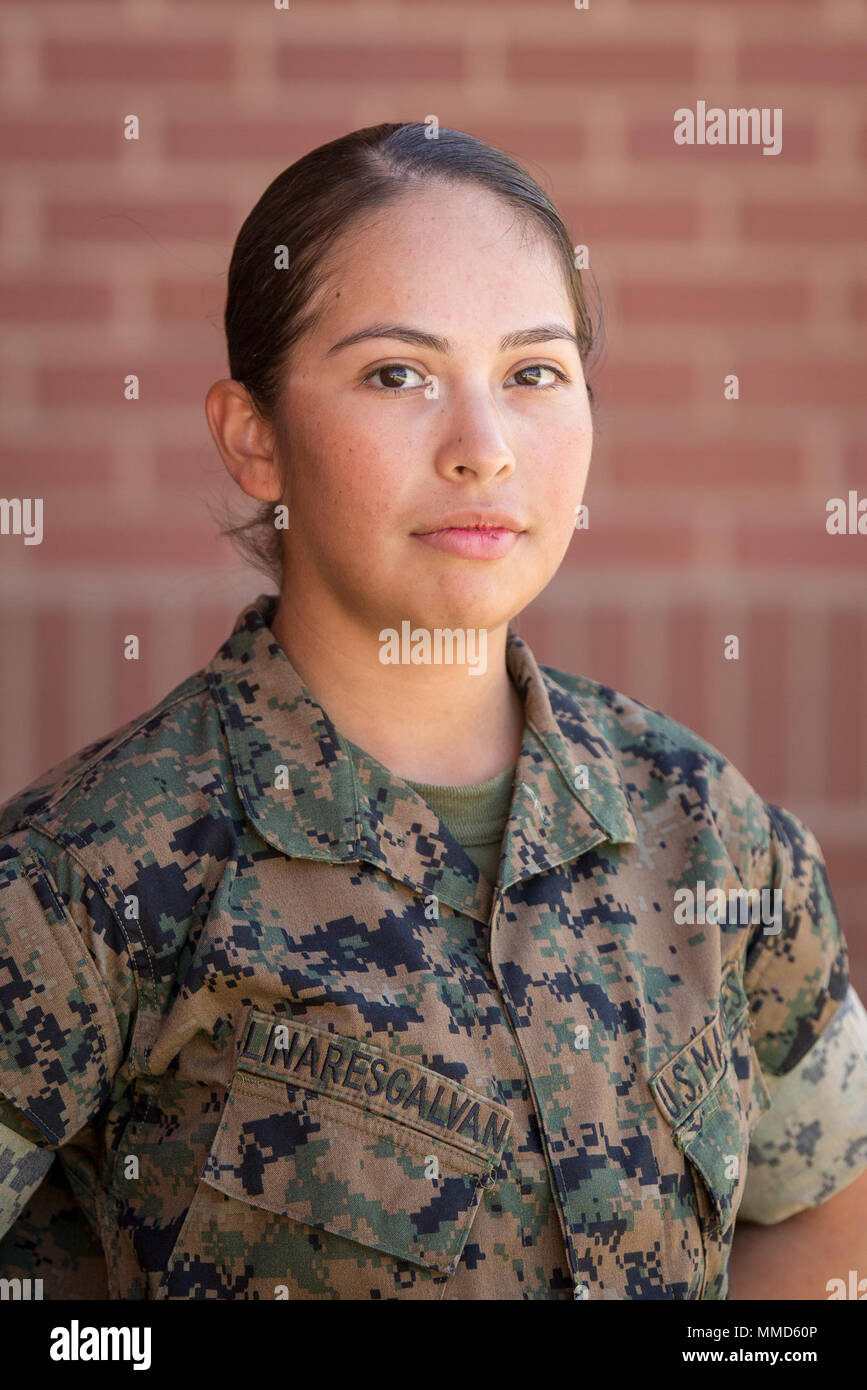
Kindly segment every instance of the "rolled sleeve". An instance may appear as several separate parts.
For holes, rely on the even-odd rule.
[[[753,1131],[740,1218],[771,1225],[805,1209],[817,1206],[854,1181],[867,1166],[867,1011],[851,985],[841,1008],[809,1053],[783,1076],[766,1078],[772,1106]]]
[[[46,860],[33,844],[24,843],[0,858],[0,1091],[36,1128],[51,1149],[69,1141],[105,1103],[122,1056],[119,1026],[106,988]]]
[[[751,940],[745,961],[744,984],[749,1000],[751,1038],[765,1076],[780,1077],[792,1071],[813,1049],[841,1007],[849,986],[848,955],[831,891],[822,852],[814,835],[798,818],[782,808],[766,804],[768,831],[765,883],[769,878],[777,911],[772,924],[759,925]]]
[[[0,1124],[0,1238],[12,1226],[32,1195],[40,1185],[54,1159],[53,1153],[39,1147],[4,1125]]]

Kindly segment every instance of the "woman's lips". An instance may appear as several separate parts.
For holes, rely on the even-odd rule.
[[[498,558],[509,552],[521,533],[504,527],[475,528],[467,527],[450,527],[428,533],[416,533],[418,539],[437,549],[468,558]]]

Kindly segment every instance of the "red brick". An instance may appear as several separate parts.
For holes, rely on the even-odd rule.
[[[68,39],[47,39],[41,48],[41,67],[44,80],[51,85],[67,81],[112,83],[145,81],[162,82],[227,81],[233,74],[233,45],[227,41],[136,38],[132,40],[100,40],[94,34],[82,40]]]
[[[865,884],[865,858],[863,848],[845,843],[839,844],[829,837],[821,840],[833,888],[836,883],[840,885],[851,884]],[[867,933],[862,933],[865,946],[867,946]],[[834,872],[830,873],[832,860],[835,867]],[[854,941],[854,937],[850,939],[850,945]]]
[[[769,445],[740,441],[731,443],[659,444],[621,444],[614,449],[611,462],[604,470],[615,480],[629,487],[709,489],[716,493],[735,487],[747,489],[772,487],[789,489],[802,481],[803,465],[798,446]]]
[[[746,201],[741,211],[740,222],[740,234],[745,240],[766,243],[861,242],[867,239],[867,201],[815,197],[809,201],[790,202],[778,199],[772,202]]]
[[[381,44],[309,44],[297,42],[279,44],[275,49],[274,60],[278,79],[325,83],[346,82],[365,86],[380,80],[425,82],[446,79],[457,79],[464,76],[464,60],[461,46],[455,43],[439,44],[432,35],[415,45]]]
[[[598,382],[593,380],[594,390],[607,407],[638,403],[676,403],[681,406],[694,398],[696,380],[693,367],[673,361],[671,364],[607,364],[598,375]]]
[[[525,76],[543,96],[525,116],[527,89],[513,83],[504,90],[501,121],[491,107],[483,120],[457,119],[452,121],[516,155],[550,188],[549,164],[558,162],[554,192],[577,241],[587,242],[603,296],[619,322],[660,326],[660,352],[636,351],[620,333],[616,364],[607,363],[596,382],[603,407],[598,447],[605,449],[604,469],[618,489],[596,504],[590,492],[591,530],[574,534],[562,580],[575,588],[579,603],[588,584],[625,566],[634,576],[681,574],[684,602],[689,598],[690,577],[701,562],[703,527],[713,525],[716,498],[732,501],[739,519],[732,529],[731,566],[793,576],[793,597],[746,627],[754,645],[742,648],[741,662],[695,663],[686,648],[698,650],[703,618],[697,605],[671,613],[669,640],[661,644],[637,689],[631,642],[640,618],[628,603],[600,607],[605,582],[598,584],[581,624],[575,624],[542,595],[537,602],[539,632],[550,634],[551,664],[582,672],[643,697],[645,689],[655,693],[652,701],[715,741],[704,725],[709,680],[724,682],[724,692],[749,679],[749,699],[742,729],[727,733],[737,752],[753,740],[742,769],[768,793],[786,788],[781,745],[767,767],[758,761],[755,747],[766,739],[765,721],[775,718],[784,727],[780,672],[770,633],[770,656],[755,678],[748,675],[756,641],[767,647],[763,625],[783,624],[798,613],[797,579],[805,573],[820,602],[825,581],[848,576],[856,592],[867,558],[867,537],[827,537],[822,481],[808,487],[804,477],[807,458],[805,438],[821,435],[833,413],[842,442],[829,461],[829,492],[855,487],[867,496],[867,440],[855,411],[863,408],[863,372],[854,349],[849,355],[841,341],[827,365],[818,351],[810,367],[771,360],[782,353],[804,358],[797,341],[812,334],[813,317],[826,311],[821,285],[778,284],[796,276],[791,257],[826,247],[848,250],[867,242],[867,202],[854,175],[849,185],[836,183],[834,196],[805,178],[799,192],[784,191],[786,161],[801,167],[816,156],[813,124],[815,103],[787,102],[785,85],[775,97],[775,83],[799,83],[800,96],[809,95],[808,80],[828,91],[837,79],[844,94],[853,92],[844,38],[823,22],[813,0],[724,0],[716,14],[735,19],[740,63],[777,64],[759,82],[769,93],[740,86],[737,95],[703,92],[695,80],[692,47],[703,42],[702,19],[694,2],[689,13],[674,0],[634,0],[625,13],[660,21],[651,48],[639,38],[610,43],[617,31],[593,29],[594,15],[573,12],[571,0],[535,0],[546,20],[557,14],[556,26],[539,26],[525,62],[521,55],[522,38],[510,31],[511,20],[527,10],[516,0],[475,0],[498,29],[496,39],[507,46],[511,73]],[[84,334],[80,351],[66,357],[54,413],[43,409],[26,443],[2,447],[7,493],[45,496],[47,531],[43,546],[9,559],[39,569],[64,561],[83,578],[95,573],[110,587],[114,573],[132,562],[159,575],[166,566],[209,573],[235,559],[229,543],[219,541],[216,518],[182,499],[190,487],[204,495],[226,475],[203,418],[202,401],[210,381],[225,374],[222,337],[225,277],[201,269],[200,241],[228,256],[243,217],[235,200],[238,165],[270,164],[269,178],[307,150],[360,124],[350,99],[372,81],[399,88],[405,113],[420,116],[432,109],[424,95],[432,79],[466,79],[465,36],[431,21],[430,41],[402,42],[399,28],[392,30],[393,46],[374,43],[364,31],[333,29],[318,42],[299,48],[292,35],[292,14],[274,13],[273,43],[277,60],[286,66],[297,52],[297,77],[327,83],[335,98],[324,108],[290,111],[294,79],[281,85],[281,113],[272,121],[238,111],[234,121],[233,91],[224,84],[235,77],[235,0],[182,0],[165,10],[169,24],[136,37],[114,23],[114,14],[92,0],[80,8],[82,19],[69,43],[58,39],[52,20],[60,11],[60,0],[27,0],[46,61],[61,64],[56,79],[48,78],[46,91],[69,92],[74,81],[93,104],[56,119],[57,104],[39,102],[41,115],[23,119],[19,107],[7,123],[0,152],[19,173],[26,162],[38,172],[37,195],[47,200],[37,263],[46,267],[47,285],[31,272],[17,276],[7,270],[0,286],[0,311],[9,322],[40,326],[57,314],[67,321],[100,322],[111,309],[110,279],[85,268],[92,298],[82,303],[82,287],[51,267],[58,243],[128,246],[135,254],[140,246],[161,251],[161,277],[144,281],[159,325],[202,324],[202,343],[178,369],[172,365],[181,355],[169,331],[160,335],[170,365],[159,368],[156,348],[128,365],[100,352],[99,333]],[[192,75],[194,92],[206,81],[214,83],[213,99],[191,111],[189,121],[178,118],[176,97],[167,98],[164,152],[170,161],[211,161],[229,166],[222,179],[215,178],[206,208],[199,193],[173,198],[168,181],[154,188],[159,202],[150,207],[147,193],[128,194],[117,179],[117,158],[136,157],[138,151],[123,141],[119,118],[104,117],[104,88],[117,91],[130,81],[173,82],[172,93]],[[612,90],[647,92],[665,71],[651,60],[656,49],[679,50],[692,77],[668,79],[666,106],[651,92],[658,122],[634,119],[624,129],[634,160],[654,173],[646,194],[628,178],[606,198],[587,193],[586,174],[595,174],[600,159],[588,137],[586,94],[613,83]],[[827,740],[829,812],[856,801],[863,808],[866,789],[855,781],[854,745],[863,764],[865,690],[850,678],[867,636],[863,623],[849,628],[844,614],[835,619],[828,673],[829,690],[842,681],[831,710],[815,709],[817,736]],[[737,171],[736,208],[740,234],[767,262],[767,277],[756,264],[743,272],[760,281],[747,287],[724,265],[702,275],[691,261],[678,281],[679,250],[705,234],[701,203],[705,164],[696,179],[685,179],[668,152],[692,161],[689,174],[699,170],[694,158],[737,161],[726,166]],[[682,148],[673,146],[673,110],[690,103],[697,94],[725,105],[781,105],[784,111],[783,152],[775,161],[755,146]],[[113,450],[102,441],[115,437],[119,422],[130,421],[130,444],[135,440],[135,418],[119,414],[121,408],[148,412],[149,428],[164,429],[165,441],[153,461],[157,511],[130,524],[126,516],[110,515],[116,467]],[[701,412],[693,408],[697,389],[707,392],[706,334],[697,334],[694,354],[678,350],[671,324],[695,325],[732,340],[735,356],[749,355],[746,365],[731,365],[741,375],[742,403],[759,409],[732,410],[732,438],[704,440]],[[31,712],[44,767],[71,750],[70,705],[63,679],[65,614],[54,614],[39,675],[42,705]],[[143,632],[145,643],[142,663],[108,663],[94,678],[110,681],[120,706],[117,723],[147,706],[140,683],[160,636],[146,608],[118,619],[118,628]],[[838,903],[854,923],[867,885],[867,859],[861,846],[823,844]],[[851,268],[839,323],[826,325],[830,332],[854,334],[867,318],[867,283],[859,268]],[[106,507],[91,514],[100,524],[55,531],[53,522],[73,489],[78,489],[79,507],[98,491],[106,496]],[[207,659],[226,634],[238,604],[214,616],[212,641],[196,615],[196,652],[190,651],[189,671]],[[59,154],[77,174],[83,161],[91,161],[87,186],[69,180],[51,189],[38,167]],[[771,353],[750,340],[753,324],[799,328],[798,338]],[[179,406],[197,413],[202,435],[188,448],[168,429]],[[84,422],[94,418],[93,448],[63,443],[61,431],[82,405]],[[795,490],[798,523],[776,525],[773,494],[756,523],[753,493],[774,488],[780,496],[780,518],[786,518],[794,500],[784,490]],[[204,43],[190,43],[188,30],[172,39],[171,12],[207,17]],[[662,276],[649,272],[642,254],[646,244],[667,244],[672,255]],[[130,368],[142,377],[143,399],[137,404],[122,401],[122,376]],[[551,81],[574,96],[559,120],[545,98]],[[37,390],[43,401],[53,399],[52,369],[37,356]],[[867,124],[863,112],[854,111],[851,124],[863,160],[867,165]],[[678,493],[687,499],[675,525],[663,521],[665,496]],[[569,633],[587,633],[588,642],[567,661],[557,659]],[[861,945],[862,993],[867,997],[867,936],[862,944],[856,934],[855,947]],[[15,70],[17,40],[6,38],[5,73]],[[270,585],[251,573],[250,597]],[[606,76],[606,62],[611,70],[637,64],[641,71]],[[645,106],[624,107],[621,119],[636,118]],[[121,63],[105,63],[120,37]],[[799,52],[795,44],[801,27],[809,40]],[[99,73],[92,79],[82,75],[92,61]],[[441,13],[456,16],[460,8],[452,2]],[[655,699],[669,683],[671,700]],[[91,30],[101,21],[105,42]],[[675,354],[675,364],[666,368],[664,354]],[[224,56],[212,67],[214,52],[224,49]],[[758,163],[760,188],[750,171]],[[864,53],[863,31],[854,47]],[[784,261],[777,259],[779,249],[790,252]],[[179,238],[183,255],[173,255]],[[189,62],[194,49],[199,67]],[[605,440],[606,413],[611,433]],[[210,106],[218,123],[208,121]],[[784,43],[771,42],[776,32]]]
[[[504,151],[520,162],[531,159],[572,160],[592,156],[592,148],[588,145],[587,131],[583,124],[579,124],[580,114],[574,120],[550,121],[506,121],[494,115],[473,121],[471,132],[475,137],[485,141]]]
[[[188,200],[134,202],[121,196],[107,196],[101,199],[48,198],[43,217],[44,235],[48,242],[88,241],[118,243],[162,243],[168,240],[205,241],[223,244],[233,241],[241,225],[237,213],[230,200],[200,198]]]
[[[859,438],[851,438],[847,443],[844,449],[844,472],[845,484],[843,491],[847,491],[849,487],[854,487],[860,491],[861,495],[867,494],[867,434]]]
[[[740,81],[775,80],[790,82],[804,81],[811,82],[829,81],[835,84],[853,82],[863,84],[867,83],[867,45],[853,42],[834,44],[817,43],[815,39],[809,43],[789,44],[746,44],[737,53],[737,74]]]
[[[708,726],[710,681],[719,678],[719,672],[709,670],[706,655],[706,640],[709,618],[705,609],[697,604],[677,606],[669,613],[668,622],[669,627],[667,648],[669,688],[677,695],[668,713],[698,733]],[[723,664],[721,633],[719,645],[719,665]]]
[[[828,739],[828,768],[827,791],[831,800],[856,800],[864,797],[867,792],[863,770],[867,753],[867,690],[864,678],[864,654],[867,649],[867,614],[857,609],[832,612],[830,620],[828,699],[829,703],[827,725],[833,736]]]
[[[110,483],[113,470],[112,449],[96,441],[87,445],[72,445],[65,441],[53,445],[42,435],[34,445],[2,442],[3,472],[3,488],[6,495],[21,496],[41,496],[46,499],[46,508],[50,505],[50,491],[59,487],[107,487]]]
[[[525,609],[513,623],[515,630],[529,645],[540,665],[550,664],[551,654],[556,651],[557,626],[550,613],[541,612],[531,604],[530,609]]]
[[[739,162],[758,159],[769,166],[772,161],[783,158],[801,163],[811,162],[818,157],[819,145],[816,129],[806,124],[787,121],[784,106],[783,112],[781,148],[777,155],[763,155],[761,143],[677,145],[674,140],[674,105],[669,119],[635,121],[627,124],[626,143],[629,155],[635,160],[658,159],[676,159],[685,161],[691,166],[700,161],[708,164]]]
[[[851,293],[851,306],[853,315],[857,320],[862,321],[867,320],[867,283],[853,285]]]
[[[112,291],[108,285],[96,283],[77,283],[61,280],[46,280],[44,274],[22,273],[13,278],[0,278],[0,318],[7,323],[62,323],[66,321],[89,323],[105,322],[110,316],[112,307]]]
[[[252,119],[241,116],[225,119],[215,117],[207,120],[173,119],[167,122],[164,137],[164,147],[167,157],[174,159],[211,158],[225,160],[275,160],[287,167],[309,151],[346,133],[353,126],[352,107],[348,94],[341,110],[329,103],[329,116],[315,122],[302,122],[268,118]]]
[[[163,445],[156,448],[155,473],[158,483],[165,488],[177,488],[191,484],[207,486],[218,483],[230,483],[221,459],[208,431],[207,423],[203,419],[203,437],[201,442],[186,446]],[[242,500],[239,492],[236,500]]]
[[[62,526],[50,526],[50,519],[46,514],[44,540],[39,549],[41,563],[56,565],[67,564],[84,571],[99,570],[109,567],[146,566],[156,571],[162,566],[169,565],[187,570],[203,564],[211,568],[230,555],[228,542],[219,537],[216,526],[207,515],[198,526],[183,519],[181,524],[161,526],[150,519],[133,525],[126,516],[108,515],[98,523],[79,526],[66,523]],[[178,512],[167,507],[166,514],[170,517]]]
[[[512,621],[518,634],[526,639],[541,665],[558,665],[558,669],[577,672],[586,664],[587,654],[576,625],[569,610],[551,611],[537,602],[532,604]]]
[[[586,576],[592,575],[597,566],[638,569],[645,565],[670,567],[693,562],[695,554],[695,537],[691,527],[673,522],[665,526],[657,520],[647,524],[617,521],[610,505],[604,511],[594,505],[589,499],[590,527],[576,533],[564,560],[564,569]]]
[[[734,563],[751,565],[768,570],[779,568],[806,569],[826,569],[829,573],[857,569],[863,570],[867,561],[867,536],[832,536],[825,531],[826,503],[833,494],[829,491],[828,498],[818,495],[812,500],[816,519],[811,523],[780,525],[745,521],[737,528],[734,545]]]
[[[809,11],[810,20],[815,20],[816,0],[724,0],[717,8],[721,14],[727,9],[740,7],[749,10],[751,20],[758,20],[764,10],[775,11],[802,8]],[[685,8],[689,6],[695,12],[694,0],[632,0],[633,9],[650,10],[656,7],[666,8],[679,4]]]
[[[789,639],[789,613],[786,608],[761,606],[748,613],[744,631],[740,632],[739,664],[746,687],[749,712],[748,745],[749,780],[764,798],[778,804],[786,798],[787,755],[786,744],[786,706],[793,693],[786,688],[785,677]]]
[[[104,643],[101,675],[110,683],[116,722],[120,724],[144,709],[148,702],[145,692],[148,686],[148,672],[150,663],[159,644],[159,614],[142,602],[121,602],[104,620]],[[133,635],[139,638],[139,660],[126,659],[124,655],[127,637]]]
[[[867,933],[863,929],[863,903],[867,885],[863,847],[844,843],[839,845],[829,838],[820,837],[832,892],[849,951],[849,967],[850,979],[862,999],[867,997]]]
[[[628,615],[621,609],[602,603],[594,606],[588,617],[586,642],[577,662],[577,669],[583,675],[622,691],[627,678],[628,629]]]
[[[482,7],[494,8],[508,20],[509,12],[528,13],[525,0],[473,0],[473,8]],[[562,17],[564,9],[563,0],[534,0],[533,9],[548,6],[557,17]],[[574,8],[573,0],[569,0],[567,7],[567,13]],[[454,12],[460,13],[460,7],[456,7]]]
[[[192,362],[169,362],[148,360],[131,348],[118,354],[116,365],[53,365],[39,368],[35,374],[35,388],[38,401],[47,407],[100,405],[112,412],[122,410],[129,413],[131,426],[135,410],[149,410],[162,405],[191,402],[202,399],[212,379],[207,363],[201,358]],[[138,401],[124,400],[124,377],[131,373],[139,375],[141,396]]]
[[[826,353],[811,361],[791,362],[781,358],[759,362],[733,362],[730,369],[739,376],[741,401],[752,404],[809,407],[824,409],[835,406],[863,407],[865,399],[865,380],[867,365],[849,360],[829,360]]]
[[[590,41],[576,26],[572,43],[558,35],[552,44],[522,43],[508,47],[506,58],[507,77],[513,81],[542,81],[546,83],[579,80],[583,83],[639,82],[659,83],[663,81],[692,79],[697,75],[696,48],[693,43],[661,43],[618,41],[608,42]],[[581,96],[576,91],[576,105]]]
[[[621,282],[617,290],[618,311],[625,322],[691,322],[706,325],[716,322],[737,324],[752,323],[804,323],[808,316],[808,296],[802,282],[776,284],[760,281],[746,284],[738,281],[726,282],[703,279],[686,281]]]
[[[158,324],[189,324],[216,320],[221,329],[226,299],[226,285],[224,279],[195,280],[160,280],[151,287],[153,316]]]
[[[194,638],[188,668],[181,675],[185,675],[208,662],[224,642],[231,631],[239,610],[245,600],[239,602],[227,600],[217,607],[196,605],[194,625]],[[273,587],[263,574],[250,573],[248,594],[251,602],[260,592],[273,591]]]
[[[84,162],[119,157],[124,143],[119,122],[113,125],[109,120],[78,122],[67,117],[48,119],[29,117],[10,117],[7,112],[0,123],[0,158],[11,164],[30,164],[36,161]]]
[[[33,770],[34,776],[53,767],[73,751],[73,741],[70,735],[70,703],[63,695],[64,683],[61,675],[69,668],[72,636],[69,610],[59,607],[40,609],[33,658],[33,681],[35,696],[31,718],[38,737],[38,765]],[[39,548],[41,560],[48,546],[47,536]]]
[[[593,243],[625,241],[630,242],[693,241],[699,233],[700,213],[696,202],[676,197],[661,200],[641,199],[613,199],[602,197],[588,197],[568,191],[556,201],[577,243],[586,243],[591,249],[591,265],[593,257]]]

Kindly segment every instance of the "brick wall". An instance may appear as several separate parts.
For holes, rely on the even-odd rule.
[[[241,605],[267,586],[217,536],[212,506],[231,489],[206,427],[202,402],[208,385],[227,371],[221,325],[227,264],[241,220],[275,174],[311,147],[357,126],[429,115],[505,147],[545,180],[589,252],[606,311],[608,351],[594,383],[602,405],[589,484],[590,532],[577,534],[559,576],[520,621],[542,660],[608,682],[680,718],[722,749],[764,794],[806,818],[824,846],[862,994],[867,994],[867,581],[867,537],[829,537],[824,530],[826,499],[867,487],[867,11],[854,0],[592,0],[585,12],[564,1],[398,4],[249,0],[6,0],[1,45],[0,259],[2,496],[43,496],[51,527],[41,547],[0,536],[0,800],[82,744],[144,709],[212,654]],[[697,103],[783,109],[783,152],[771,158],[754,146],[675,147],[672,112]],[[119,381],[132,370],[142,379],[141,402],[123,402]],[[142,661],[120,659],[123,633],[142,636]],[[142,140],[121,139],[125,114],[140,116]],[[740,635],[740,661],[723,660],[723,637]],[[739,374],[740,400],[723,400],[723,376]]]

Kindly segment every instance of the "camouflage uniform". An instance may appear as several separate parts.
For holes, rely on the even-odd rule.
[[[770,1104],[770,1089],[811,1060],[847,996],[847,958],[817,841],[793,815],[765,803],[717,750],[671,719],[592,681],[540,666],[512,628],[506,661],[525,705],[526,724],[496,885],[489,884],[424,800],[371,756],[351,747],[305,689],[268,626],[276,599],[263,594],[243,612],[217,656],[143,716],[75,755],[7,803],[0,813],[0,1093],[0,1205],[11,1228],[0,1248],[0,1269],[44,1277],[46,1298],[105,1293],[114,1298],[488,1298],[719,1299],[727,1296],[727,1261],[753,1134]],[[706,889],[777,888],[783,893],[782,928],[773,934],[761,923],[678,922],[673,895],[702,881]],[[836,1078],[814,1080],[831,1138],[819,1155],[825,1194],[851,1181],[867,1162],[863,1136],[850,1127]],[[778,1137],[761,1158],[795,1178],[806,1165]],[[864,1091],[864,1051],[849,1085]]]

